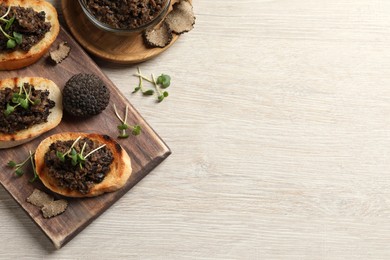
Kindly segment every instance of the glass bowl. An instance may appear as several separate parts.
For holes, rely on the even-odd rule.
[[[101,30],[112,33],[118,35],[130,36],[138,34],[150,28],[152,28],[162,21],[165,17],[169,9],[172,0],[166,0],[162,9],[159,14],[155,16],[152,20],[138,27],[134,28],[115,28],[107,24],[102,22],[95,17],[90,11],[87,6],[86,0],[78,0],[83,11],[91,23]]]

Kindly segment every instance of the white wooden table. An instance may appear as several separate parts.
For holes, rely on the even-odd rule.
[[[151,99],[131,94],[136,81],[132,76],[137,66],[117,66],[98,61],[99,65],[172,149],[173,154],[112,207],[63,248],[57,252],[49,241],[4,190],[0,187],[0,259],[40,258],[45,259],[373,259],[390,259],[390,1],[384,0],[193,0],[197,17],[195,30],[181,37],[171,49],[151,61],[140,64],[144,72],[167,73],[174,79],[169,98],[160,104],[155,104]],[[52,0],[60,12],[60,0]]]

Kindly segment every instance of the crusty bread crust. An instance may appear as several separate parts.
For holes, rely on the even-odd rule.
[[[62,95],[60,90],[56,84],[52,81],[44,78],[36,77],[22,77],[18,78],[11,78],[0,80],[0,89],[8,88],[12,89],[23,84],[27,82],[34,86],[36,89],[47,90],[49,91],[49,98],[55,102],[55,107],[51,109],[48,117],[47,122],[39,124],[34,125],[30,128],[19,131],[13,134],[6,134],[0,132],[0,149],[13,147],[27,142],[33,139],[55,127],[59,124],[62,118],[63,113],[62,104]]]
[[[8,6],[14,6],[29,7],[33,8],[36,12],[44,11],[46,14],[46,21],[51,23],[51,27],[50,31],[46,33],[44,38],[39,42],[35,45],[27,52],[21,50],[17,50],[12,52],[0,53],[0,70],[12,70],[22,68],[30,65],[34,63],[44,55],[49,49],[51,45],[55,40],[59,34],[60,26],[57,13],[55,8],[48,2],[41,0],[0,0],[0,3],[4,3]]]
[[[43,140],[37,148],[34,156],[37,174],[44,185],[52,191],[58,194],[69,197],[92,197],[100,195],[104,193],[116,191],[125,185],[132,172],[130,157],[127,153],[118,143],[108,136],[94,133],[63,132],[61,133],[55,134]],[[83,194],[78,191],[58,186],[56,180],[48,174],[48,169],[45,165],[44,157],[46,152],[48,151],[51,144],[57,141],[76,140],[79,136],[88,138],[102,144],[106,144],[106,147],[112,152],[114,160],[110,166],[110,170],[106,175],[102,182],[94,185],[87,194]]]

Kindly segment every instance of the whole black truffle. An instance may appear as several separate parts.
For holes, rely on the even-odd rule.
[[[107,106],[109,102],[110,94],[108,89],[100,78],[93,74],[76,74],[69,79],[65,86],[63,90],[63,107],[65,111],[72,115],[80,117],[92,116],[101,113]]]

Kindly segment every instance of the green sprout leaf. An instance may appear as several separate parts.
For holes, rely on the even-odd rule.
[[[149,96],[154,94],[154,90],[148,90],[141,93],[144,95]]]
[[[118,138],[123,139],[128,138],[129,136],[129,134],[125,131],[130,128],[132,129],[132,134],[135,135],[139,135],[141,132],[141,127],[138,125],[131,126],[127,124],[127,122],[128,112],[129,108],[127,104],[126,107],[124,119],[120,116],[115,105],[115,103],[113,106],[115,114],[117,117],[121,122],[121,124],[117,126],[119,133]]]
[[[24,171],[22,169],[18,168],[15,172],[15,174],[19,177],[21,177],[24,173]]]
[[[5,112],[4,110],[4,115],[7,116],[9,116],[13,111],[14,113],[15,107],[13,106],[11,106],[8,102],[7,105]]]
[[[15,16],[14,15],[11,19],[6,22],[5,30],[9,30],[15,20]]]
[[[165,74],[161,74],[157,79],[157,84],[159,84],[161,88],[165,88],[164,89],[170,86],[170,82],[171,80],[170,76]]]
[[[70,155],[72,162],[71,160],[72,166],[76,166],[78,162],[78,156],[76,151],[73,147]]]
[[[56,151],[56,155],[61,162],[65,162],[65,155],[62,153],[58,151]]]
[[[23,38],[22,34],[21,34],[17,32],[13,32],[14,40],[15,40],[17,44],[21,44],[22,42],[22,36]]]
[[[123,139],[125,139],[129,137],[129,134],[120,134],[118,137],[118,138]]]
[[[136,136],[140,134],[141,132],[141,127],[139,125],[135,125],[134,127],[133,125],[132,133],[135,137]]]
[[[7,42],[7,47],[8,49],[12,49],[16,47],[16,41],[13,39],[9,39]]]
[[[132,93],[134,93],[138,92],[141,88],[142,87],[137,86],[139,87],[136,87]]]
[[[25,109],[28,109],[29,107],[29,103],[27,99],[21,99],[20,102],[21,107]]]
[[[17,163],[11,160],[11,161],[8,162],[7,166],[13,168],[15,168],[17,165]]]
[[[130,127],[126,124],[122,123],[121,125],[118,125],[118,129],[121,130],[125,130],[129,128]]]

